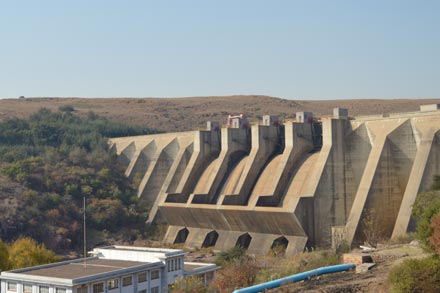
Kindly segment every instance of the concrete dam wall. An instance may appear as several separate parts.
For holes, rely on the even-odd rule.
[[[249,253],[265,254],[276,246],[283,246],[287,255],[303,251],[305,247],[329,247],[345,241],[350,245],[365,241],[364,220],[372,218],[380,224],[380,237],[387,239],[404,235],[411,226],[411,212],[417,193],[431,187],[434,175],[440,174],[440,112],[437,104],[418,112],[349,118],[343,109],[336,109],[333,117],[310,119],[311,113],[298,113],[296,122],[272,123],[272,119],[266,119],[262,125],[231,124],[229,128],[212,127],[208,130],[117,138],[111,139],[110,144],[126,167],[126,175],[139,183],[138,195],[153,203],[147,222],[153,222],[159,212],[169,225],[164,241],[168,243],[182,243],[191,248],[212,247],[217,250],[225,250],[237,245],[247,248]]]

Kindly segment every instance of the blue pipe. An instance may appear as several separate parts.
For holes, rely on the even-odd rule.
[[[354,263],[348,263],[350,264],[345,264],[323,267],[282,278],[264,283],[245,288],[235,290],[233,293],[252,293],[261,292],[268,289],[278,288],[279,287],[291,283],[297,282],[321,275],[345,271],[347,271],[356,267]]]

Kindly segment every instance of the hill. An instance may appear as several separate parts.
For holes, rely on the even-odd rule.
[[[87,197],[88,231],[89,244],[103,243],[113,237],[127,239],[139,236],[148,211],[142,201],[137,198],[136,191],[131,182],[124,174],[124,168],[115,155],[108,151],[107,138],[115,136],[138,135],[152,133],[149,129],[129,126],[113,122],[90,113],[87,118],[80,118],[70,113],[54,112],[45,109],[33,114],[27,119],[14,118],[0,123],[0,240],[11,242],[21,236],[31,237],[49,248],[59,252],[63,250],[71,251],[75,250],[80,251],[82,247],[82,209],[83,199]]]
[[[243,113],[249,116],[252,122],[257,121],[260,116],[267,114],[278,115],[282,118],[294,118],[296,112],[303,111],[312,112],[316,115],[326,115],[331,114],[334,107],[348,108],[350,115],[363,115],[400,112],[417,111],[420,104],[427,104],[440,103],[440,99],[396,99],[390,100],[380,99],[307,101],[303,100],[289,100],[266,96],[249,95],[251,96],[220,96],[176,98],[67,98],[40,98],[6,99],[0,100],[0,121],[12,117],[25,118],[43,107],[56,111],[60,106],[67,105],[73,106],[76,114],[85,117],[88,112],[92,111],[101,116],[120,122],[141,125],[167,132],[182,131],[204,128],[207,120],[218,121],[225,125],[227,115]]]

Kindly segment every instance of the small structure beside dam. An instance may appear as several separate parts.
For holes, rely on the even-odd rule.
[[[434,175],[440,174],[440,105],[423,105],[420,112],[377,115],[350,118],[346,109],[335,108],[332,116],[317,119],[309,112],[296,113],[296,121],[281,122],[275,116],[264,116],[261,125],[249,125],[244,116],[229,116],[228,127],[220,128],[218,123],[208,123],[207,130],[116,138],[110,140],[110,145],[127,167],[125,175],[139,182],[138,195],[153,203],[148,222],[152,223],[159,214],[169,225],[164,241],[168,243],[182,243],[189,248],[212,247],[217,250],[225,250],[238,245],[255,254],[266,254],[275,246],[284,246],[287,256],[302,251],[306,247],[323,247],[336,246],[344,241],[351,245],[365,241],[365,219],[379,223],[379,237],[386,239],[399,237],[413,227],[411,212],[417,193],[431,187]]]

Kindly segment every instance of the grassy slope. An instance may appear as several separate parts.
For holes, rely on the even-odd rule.
[[[389,113],[398,112],[417,111],[420,104],[429,104],[440,103],[440,99],[419,99],[407,100],[403,99],[389,100],[368,99],[360,100],[336,100],[314,101],[288,100],[265,96],[236,96],[214,97],[165,98],[51,98],[0,99],[0,120],[15,116],[25,117],[43,107],[55,109],[62,105],[74,105],[77,114],[84,115],[90,110],[100,115],[114,120],[143,125],[164,131],[181,131],[204,128],[207,120],[219,121],[225,125],[227,114],[243,113],[249,116],[253,122],[258,121],[257,117],[266,114],[279,115],[283,118],[293,118],[295,113],[301,111],[309,111],[319,115],[328,115],[332,113],[332,108],[337,107],[348,108],[351,115]]]

